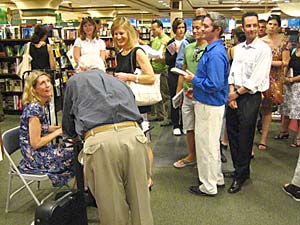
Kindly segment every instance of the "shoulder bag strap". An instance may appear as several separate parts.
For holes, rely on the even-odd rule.
[[[136,68],[136,52],[139,48],[140,49],[144,51],[141,47],[137,47],[133,48],[133,49],[130,54],[130,60],[131,68],[131,72],[134,73]]]

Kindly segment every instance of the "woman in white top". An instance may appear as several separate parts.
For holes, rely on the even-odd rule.
[[[96,24],[94,20],[90,17],[87,17],[82,19],[79,29],[79,37],[75,40],[74,47],[74,58],[76,63],[78,64],[78,59],[79,61],[80,56],[88,54],[99,55],[99,54],[105,64],[106,54],[106,47],[105,42],[98,37],[97,33]]]

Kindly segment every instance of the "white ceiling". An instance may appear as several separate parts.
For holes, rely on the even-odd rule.
[[[73,4],[64,4],[59,8],[67,10],[71,9],[76,11],[80,9],[83,10],[91,10],[93,9],[99,13],[103,16],[113,14],[123,14],[127,16],[140,17],[142,13],[144,17],[147,16],[153,17],[157,16],[164,17],[168,17],[170,12],[170,0],[71,0]],[[264,13],[268,12],[273,8],[277,6],[277,3],[283,3],[289,0],[182,0],[183,4],[182,8],[184,16],[193,16],[195,8],[203,7],[211,11],[217,11],[222,13],[228,16],[239,16],[245,11],[255,11],[259,13]],[[238,7],[242,9],[240,11],[236,11],[230,10],[234,7]],[[300,2],[300,0],[291,0],[288,2]],[[121,4],[122,6],[117,6]]]
[[[121,14],[125,16],[134,17],[138,19],[142,18],[146,19],[150,19],[154,17],[170,17],[170,11],[175,11],[170,8],[170,0],[70,0],[72,3],[60,3],[59,10],[62,12],[68,12],[79,13],[96,17],[113,17]],[[195,8],[203,7],[210,11],[215,11],[223,13],[226,17],[240,17],[244,11],[255,11],[258,13],[267,13],[273,8],[277,6],[277,3],[283,3],[289,1],[287,0],[182,0],[182,7],[183,17],[193,17]],[[22,2],[29,1],[38,3],[42,0],[0,0],[0,3],[7,3],[14,4],[13,2],[21,1]],[[51,2],[61,2],[64,0],[45,0]],[[300,2],[300,0],[289,0],[292,3]],[[237,11],[232,10],[233,7],[242,9]],[[172,0],[176,2],[180,0]]]

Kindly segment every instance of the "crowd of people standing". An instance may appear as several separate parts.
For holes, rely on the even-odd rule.
[[[272,117],[272,111],[276,103],[272,94],[272,82],[282,80],[284,87],[284,102],[278,107],[284,118],[282,131],[274,138],[278,140],[289,137],[288,124],[291,119],[300,120],[299,88],[300,74],[300,36],[298,35],[294,51],[287,35],[280,33],[281,19],[278,15],[271,15],[266,21],[260,20],[255,12],[247,12],[243,14],[240,27],[236,29],[234,34],[237,38],[235,49],[227,50],[221,38],[227,26],[227,20],[223,15],[201,9],[192,20],[192,37],[185,34],[188,28],[183,18],[176,18],[172,23],[173,39],[164,33],[162,21],[155,19],[150,23],[153,37],[151,49],[158,52],[158,56],[149,59],[149,54],[138,43],[139,39],[136,30],[125,17],[117,17],[112,24],[111,31],[117,53],[116,58],[117,65],[112,77],[105,72],[105,44],[98,36],[96,22],[91,18],[84,18],[81,22],[79,31],[80,35],[76,40],[74,46],[74,55],[77,65],[77,73],[68,80],[65,93],[62,126],[54,127],[50,126],[46,118],[44,109],[52,97],[52,90],[49,78],[46,73],[34,73],[27,79],[23,102],[26,107],[21,118],[21,146],[23,157],[21,165],[23,169],[45,170],[52,179],[53,185],[58,186],[66,183],[74,174],[70,167],[72,154],[68,148],[48,144],[62,132],[74,141],[84,140],[82,159],[84,166],[86,187],[90,189],[97,202],[100,220],[105,224],[127,224],[130,216],[134,224],[152,225],[153,221],[150,204],[150,191],[153,184],[151,170],[154,158],[150,145],[151,137],[143,133],[140,127],[141,121],[148,121],[148,114],[155,113],[163,115],[162,126],[172,124],[175,137],[186,133],[187,156],[175,162],[174,167],[178,169],[197,164],[199,185],[189,187],[189,191],[195,195],[215,197],[218,193],[218,189],[225,186],[221,163],[221,134],[224,127],[227,134],[234,170],[232,182],[227,192],[233,194],[239,192],[246,181],[251,177],[250,164],[253,157],[253,143],[258,117],[262,120],[261,134],[258,150],[267,150],[267,136]],[[160,74],[162,101],[154,106],[136,106],[133,93],[125,82],[133,82],[151,86],[155,80],[155,74]],[[287,184],[282,189],[296,200],[300,202],[300,155],[293,180]],[[173,108],[172,97],[184,89],[182,108]],[[291,147],[300,147],[300,131],[298,131]],[[41,33],[40,37],[33,47],[43,47],[45,35]],[[53,149],[56,154],[47,156],[53,161],[44,162],[43,155]],[[170,71],[174,67],[185,70],[187,74],[177,74]],[[52,67],[51,54],[47,55],[47,69]],[[38,157],[35,162],[31,157]],[[61,168],[55,172],[54,167]],[[34,163],[40,161],[41,165]]]

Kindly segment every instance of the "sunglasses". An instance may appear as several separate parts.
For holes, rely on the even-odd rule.
[[[193,59],[194,62],[198,62],[200,59],[202,54],[201,54],[204,50],[203,49],[199,49],[197,46],[194,50]]]

